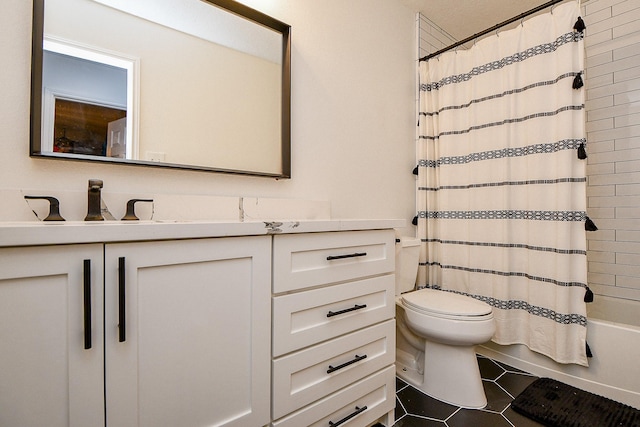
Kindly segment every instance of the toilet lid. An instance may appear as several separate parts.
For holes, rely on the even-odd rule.
[[[483,302],[464,295],[427,288],[402,295],[403,302],[408,306],[419,311],[441,315],[468,317],[484,316],[490,314],[492,310],[491,306]]]

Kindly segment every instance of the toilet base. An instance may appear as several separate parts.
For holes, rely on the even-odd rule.
[[[421,375],[423,374],[424,362],[424,353],[419,349],[424,346],[422,340],[416,340],[415,346],[410,344],[406,339],[404,334],[397,330],[396,337],[396,364],[407,370],[412,370],[416,371]]]
[[[451,346],[428,341],[425,341],[425,350],[426,358],[424,366],[424,374],[420,374],[413,364],[405,365],[402,360],[396,362],[396,368],[397,376],[435,399],[460,407],[470,409],[480,409],[485,407],[487,402],[480,374],[475,352],[475,346]]]

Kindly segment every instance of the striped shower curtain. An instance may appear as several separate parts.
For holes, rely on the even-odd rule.
[[[576,1],[557,6],[550,12],[531,18],[512,30],[501,32],[479,41],[468,50],[450,51],[420,64],[420,106],[418,156],[418,234],[422,242],[418,285],[469,295],[493,306],[497,327],[493,341],[502,344],[522,344],[559,362],[587,365],[585,292],[589,292],[587,286],[586,235],[586,199],[584,90],[582,86],[583,56],[583,28],[573,26],[579,21],[579,6]]]

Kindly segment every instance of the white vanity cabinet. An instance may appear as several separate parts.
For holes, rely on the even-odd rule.
[[[403,227],[403,220],[329,220],[325,221],[254,222],[116,223],[0,223],[0,426],[95,427],[190,427],[213,426],[236,427],[369,426],[380,420],[392,426],[395,401],[395,313],[394,294],[395,240],[393,227]]]
[[[271,240],[268,236],[113,244],[105,246],[105,336],[106,408],[107,426],[182,426],[261,426],[269,423],[270,284]]]
[[[333,425],[368,426],[385,415],[387,425],[392,425],[395,402],[395,327],[394,230],[367,230],[273,236],[273,321],[272,410],[273,426],[280,427]]]
[[[269,424],[270,362],[270,328],[271,236],[248,236],[244,237],[121,243],[0,248],[0,426],[92,427],[105,425],[109,427],[148,426],[260,426]],[[90,312],[85,316],[85,288],[90,290]],[[90,348],[85,349],[86,327],[91,331]],[[84,279],[87,263],[89,259],[89,286]]]
[[[0,426],[104,427],[104,375],[102,311],[103,301],[103,244],[15,248],[0,248]]]

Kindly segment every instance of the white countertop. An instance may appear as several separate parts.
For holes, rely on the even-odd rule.
[[[90,222],[78,221],[52,222],[0,222],[0,247],[25,246],[57,244],[101,243],[177,239],[280,234],[399,228],[407,226],[404,219],[378,219],[370,220],[348,219],[346,220],[296,220],[240,222],[218,221],[119,221]]]

